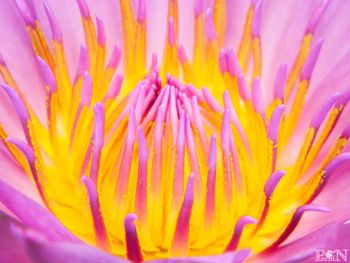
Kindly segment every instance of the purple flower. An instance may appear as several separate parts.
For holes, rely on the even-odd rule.
[[[2,0],[0,4],[0,72],[1,76],[0,109],[1,166],[0,181],[0,262],[78,263],[83,262],[304,262],[334,257],[347,259],[350,246],[349,167],[350,155],[348,141],[350,135],[349,114],[350,39],[348,35],[350,3],[344,1],[264,0],[190,0],[138,0],[70,1]]]

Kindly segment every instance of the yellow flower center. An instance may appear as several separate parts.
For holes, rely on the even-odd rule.
[[[311,46],[313,30],[306,31],[297,58],[288,73],[286,65],[282,65],[277,75],[273,101],[265,107],[259,80],[263,65],[259,30],[261,11],[261,0],[250,5],[237,55],[230,49],[220,51],[225,33],[225,0],[216,0],[212,10],[204,11],[199,2],[195,9],[195,35],[192,61],[187,57],[184,47],[178,44],[179,21],[177,0],[169,0],[167,38],[161,64],[157,65],[157,56],[153,55],[150,67],[146,62],[146,47],[147,37],[144,1],[140,1],[135,15],[129,0],[119,0],[123,19],[123,44],[124,75],[115,73],[121,54],[120,46],[116,44],[108,62],[106,58],[106,43],[103,22],[99,19],[94,23],[84,0],[79,1],[87,48],[82,47],[77,74],[72,82],[68,72],[63,39],[56,20],[49,7],[45,6],[53,34],[52,44],[47,43],[38,20],[27,21],[27,28],[47,86],[47,123],[38,120],[3,61],[0,66],[0,71],[6,83],[14,89],[6,89],[18,112],[28,143],[10,139],[2,127],[0,135],[9,150],[36,185],[46,205],[69,230],[83,240],[114,254],[134,260],[180,256],[211,255],[242,248],[250,248],[257,253],[280,245],[293,230],[304,211],[327,211],[323,208],[309,204],[319,192],[339,159],[335,159],[348,140],[348,132],[341,134],[314,170],[310,170],[322,146],[334,127],[346,101],[339,102],[337,96],[330,97],[310,124],[296,160],[287,166],[282,163],[282,158],[288,155],[288,143],[295,132],[308,90],[311,74],[323,41]],[[314,20],[322,13],[315,11]],[[28,15],[21,7],[22,16]]]

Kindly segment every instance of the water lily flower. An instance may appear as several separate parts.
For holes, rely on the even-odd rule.
[[[77,0],[1,0],[0,5],[0,72],[1,76],[0,149],[0,262],[56,263],[109,262],[306,262],[315,260],[317,251],[339,251],[344,258],[350,248],[350,180],[349,123],[350,77],[349,2],[340,0],[211,0],[105,0],[101,1]]]

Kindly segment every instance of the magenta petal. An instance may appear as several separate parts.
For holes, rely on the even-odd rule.
[[[198,257],[176,258],[171,259],[157,260],[148,261],[146,262],[159,263],[214,263],[218,262],[223,263],[239,263],[244,262],[244,260],[248,257],[250,253],[250,249],[243,249],[238,251],[230,253],[226,253],[219,255],[212,256]]]
[[[350,249],[350,224],[338,223],[332,223],[310,234],[291,243],[281,247],[269,253],[264,255],[260,255],[252,257],[252,262],[299,262],[311,262],[315,261],[316,257],[316,249],[328,250],[337,249]]]
[[[41,233],[50,240],[55,241],[78,241],[78,239],[71,234],[50,212],[38,204],[36,202],[20,193],[1,180],[0,181],[0,202],[5,206],[25,225]]]
[[[51,243],[44,239],[40,236],[30,231],[23,233],[25,246],[28,254],[32,259],[36,263],[98,263],[125,263],[129,262],[129,261],[118,258],[111,255],[96,248],[90,246],[86,244],[80,243],[61,242]]]
[[[0,211],[0,261],[3,263],[10,263],[17,262],[26,263],[30,263],[32,262],[26,254],[25,250],[20,248],[17,242],[14,238],[11,231],[10,226],[11,228],[11,219],[9,218]]]

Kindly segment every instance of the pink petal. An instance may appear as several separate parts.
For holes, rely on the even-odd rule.
[[[16,262],[27,263],[93,263],[97,262],[110,263],[125,263],[130,262],[113,256],[98,249],[83,243],[61,242],[52,242],[48,240],[42,235],[32,229],[29,229],[10,218],[0,213],[0,228],[1,232],[0,239],[0,258],[2,263],[12,263]]]
[[[350,174],[349,170],[350,166],[347,162],[339,167],[337,171],[333,174],[323,190],[317,198],[312,202],[314,203],[328,207],[331,211],[327,215],[320,213],[316,214],[314,213],[305,214],[295,231],[289,238],[286,242],[294,240],[300,238],[305,235],[314,231],[332,222],[341,222],[345,221],[350,220],[350,204],[348,200],[350,199]]]
[[[244,27],[246,15],[251,1],[233,0],[227,2],[226,10],[227,16],[226,26],[227,30],[225,34],[224,48],[231,48],[233,47],[235,52],[237,52],[241,37]]]
[[[111,255],[98,249],[93,247],[86,244],[80,243],[59,242],[53,243],[47,241],[41,236],[34,232],[25,231],[27,232],[22,232],[24,240],[26,250],[28,254],[35,263],[48,263],[46,262],[55,263],[94,263],[98,262],[109,263],[126,263],[131,262]]]
[[[349,249],[350,239],[350,224],[338,223],[332,223],[295,241],[279,248],[269,254],[265,254],[253,256],[251,262],[268,262],[273,263],[282,262],[314,262],[316,258],[316,249],[330,250],[335,249]]]
[[[0,202],[11,212],[25,225],[41,233],[46,236],[49,240],[58,241],[62,241],[64,240],[77,242],[79,240],[71,234],[50,212],[40,205],[33,200],[27,197],[16,190],[0,179]]]
[[[28,263],[32,263],[32,262],[26,254],[25,250],[20,248],[17,242],[14,238],[10,228],[11,222],[12,220],[5,215],[0,212],[0,232],[1,233],[0,238],[0,258],[2,263],[11,263],[15,262]]]
[[[21,88],[26,98],[35,111],[39,116],[42,120],[45,112],[42,106],[45,102],[44,91],[44,86],[39,74],[38,75],[39,70],[31,44],[25,28],[25,25],[17,9],[14,1],[7,0],[0,2],[0,14],[1,34],[5,36],[1,42],[0,40],[0,53],[3,57],[15,80]],[[13,108],[10,104],[3,91],[0,91],[0,121],[8,131],[15,131],[19,127],[14,117],[12,121],[5,117],[13,114]],[[0,76],[1,82],[3,81]]]
[[[263,63],[262,76],[262,85],[264,92],[264,96],[266,100],[270,101],[272,97],[273,82],[277,73],[279,67],[282,63],[287,62],[289,71],[294,61],[299,49],[299,45],[303,37],[307,23],[314,9],[321,1],[286,0],[286,1],[271,0],[273,1],[264,1],[263,4],[261,28],[261,35]]]
[[[1,143],[0,145],[0,164],[1,162],[0,168],[1,180],[5,182],[9,185],[13,187],[18,191],[30,198],[34,200],[37,204],[43,205],[42,200],[36,188],[29,178],[27,174],[24,173],[22,169],[18,166],[5,148]],[[1,209],[1,203],[0,206]]]
[[[250,249],[244,249],[235,252],[222,254],[220,255],[212,256],[198,257],[176,258],[160,260],[154,260],[148,261],[146,262],[159,263],[210,263],[214,263],[218,262],[225,263],[239,263],[244,262],[244,260],[248,257],[250,253]]]

